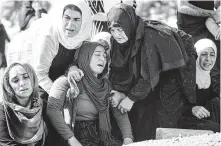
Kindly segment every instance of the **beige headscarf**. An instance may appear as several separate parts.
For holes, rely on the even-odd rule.
[[[54,27],[56,37],[61,44],[66,48],[69,49],[75,49],[82,44],[82,42],[90,38],[92,29],[92,20],[91,11],[87,3],[83,0],[63,0],[61,1],[57,1],[54,5],[49,13],[49,17],[52,19],[49,21],[52,21],[55,28]],[[63,10],[66,5],[69,5],[67,4],[72,4],[78,7],[82,12],[82,24],[79,32],[76,36],[72,37],[66,37],[62,29],[62,20]]]
[[[194,47],[196,48],[197,53],[198,57],[196,63],[196,83],[199,89],[205,89],[209,88],[209,87],[211,83],[210,71],[206,71],[202,69],[199,63],[199,59],[202,52],[205,48],[213,48],[214,51],[216,56],[217,56],[217,48],[215,44],[212,40],[205,38],[203,39],[201,39],[195,43]],[[213,67],[215,63],[216,62],[214,62]]]

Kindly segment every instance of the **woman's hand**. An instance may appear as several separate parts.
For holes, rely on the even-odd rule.
[[[70,85],[70,89],[68,90],[67,95],[69,95],[71,97],[76,98],[79,94],[80,92],[78,87],[74,79],[68,79],[69,85]]]
[[[68,144],[71,146],[82,146],[80,142],[73,136],[73,138],[72,136],[69,140],[68,138]]]
[[[120,110],[122,114],[126,112],[129,112],[131,109],[134,103],[134,101],[133,101],[127,97],[126,98],[122,100],[118,106],[118,110]]]
[[[72,80],[73,82],[73,80],[78,81],[82,80],[81,79],[84,75],[83,71],[76,66],[71,66],[68,73],[68,80]]]
[[[196,106],[192,108],[192,114],[198,118],[200,119],[209,117],[210,116],[210,112],[202,106]]]
[[[126,97],[124,93],[119,92],[115,90],[113,90],[112,89],[111,94],[113,94],[110,98],[110,102],[112,107],[117,107],[120,102],[121,101]]]
[[[127,145],[133,143],[133,140],[130,138],[124,138],[123,145]]]

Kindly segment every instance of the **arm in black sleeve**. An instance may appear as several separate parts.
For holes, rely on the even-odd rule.
[[[149,81],[142,79],[144,78],[139,78],[137,83],[136,84],[130,91],[127,96],[132,100],[135,101],[141,100],[146,98],[147,96],[151,91],[151,86]]]

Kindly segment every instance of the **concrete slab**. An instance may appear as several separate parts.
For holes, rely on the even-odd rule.
[[[197,135],[206,134],[210,134],[215,132],[208,130],[202,130],[188,129],[184,129],[168,128],[157,128],[156,133],[156,139],[169,139],[175,137],[183,137]]]

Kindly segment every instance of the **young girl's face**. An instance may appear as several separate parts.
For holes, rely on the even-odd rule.
[[[28,98],[29,98],[33,91],[33,90],[30,78],[27,72],[22,66],[18,65],[17,65],[13,67],[12,67],[10,71],[9,72],[9,83],[12,88],[13,89],[15,94],[17,95],[16,97],[21,99]]]
[[[91,58],[90,63],[90,67],[94,75],[97,76],[97,75],[102,73],[106,65],[107,61],[107,54],[105,48],[101,46],[97,46]]]

